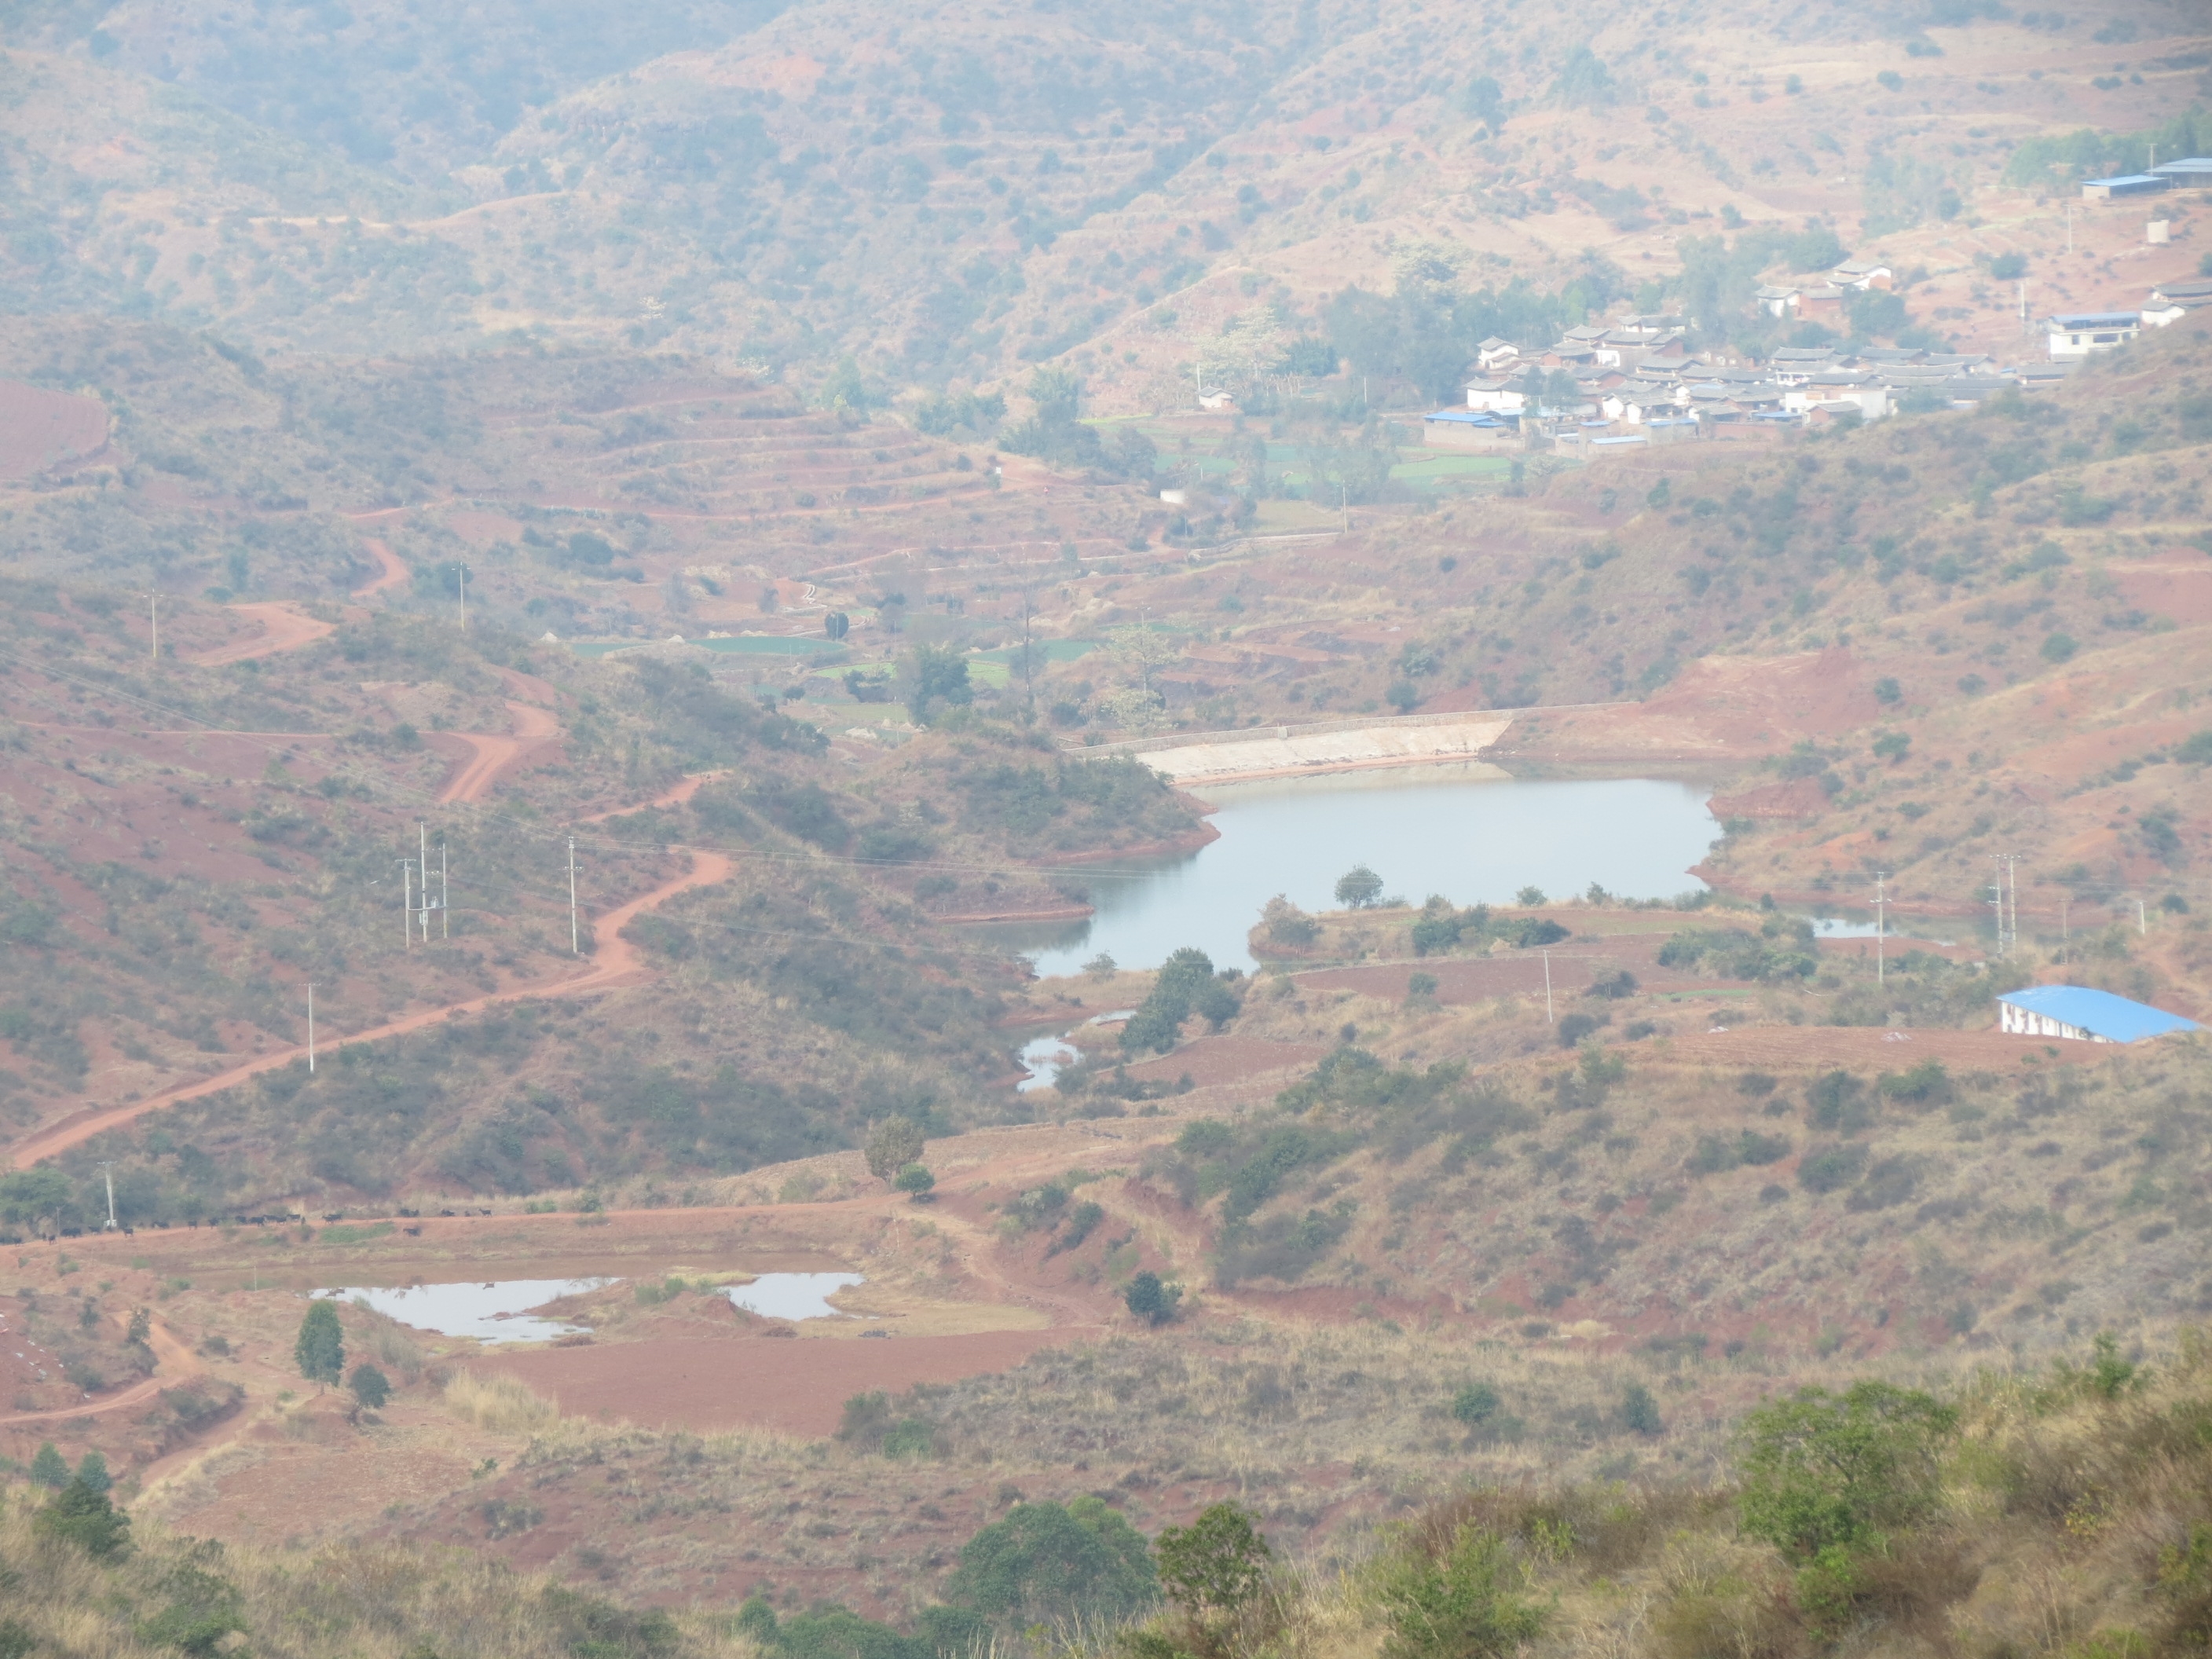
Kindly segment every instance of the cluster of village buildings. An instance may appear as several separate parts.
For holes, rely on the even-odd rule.
[[[1966,408],[2010,389],[2035,390],[2057,383],[2081,359],[2212,304],[2212,279],[2161,284],[2137,312],[2058,315],[2045,320],[2045,361],[2008,366],[1985,354],[1940,352],[1907,347],[1835,346],[1777,349],[1762,362],[1689,350],[1682,318],[1632,314],[1569,331],[1559,341],[1532,349],[1495,337],[1481,342],[1463,408],[1437,410],[1425,418],[1425,441],[1433,447],[1474,450],[1519,448],[1538,435],[1553,444],[1592,449],[1719,438],[1754,438],[1831,424],[1881,419],[1899,406]],[[1757,298],[1778,316],[1819,321],[1852,286],[1887,287],[1891,275],[1884,266],[1845,265],[1826,283],[1799,289],[1762,288]]]
[[[1536,441],[1595,455],[1609,449],[1720,438],[1753,441],[1834,423],[1881,419],[1899,408],[1967,408],[2002,392],[2052,386],[2081,361],[2212,305],[2212,278],[2160,283],[2137,310],[2059,313],[2042,319],[2042,361],[2006,366],[1988,355],[1902,348],[1827,346],[1778,349],[1757,363],[1734,354],[1692,353],[1682,318],[1641,313],[1571,331],[1553,343],[1532,348],[1495,337],[1480,343],[1462,408],[1439,410],[1425,417],[1425,441],[1433,447],[1477,451],[1520,449]],[[1753,301],[1776,319],[1847,329],[1853,293],[1891,289],[1895,273],[1882,263],[1848,262],[1811,283],[1760,287]],[[2179,161],[2137,179],[2090,181],[2084,192],[2150,193],[2212,180],[2212,160]]]

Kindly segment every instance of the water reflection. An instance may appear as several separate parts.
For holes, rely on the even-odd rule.
[[[1364,863],[1382,875],[1387,893],[1416,902],[1439,892],[1458,905],[1510,903],[1518,890],[1534,885],[1557,899],[1583,892],[1594,881],[1620,897],[1668,897],[1704,886],[1688,870],[1705,857],[1718,831],[1700,788],[1658,780],[1517,781],[1481,762],[1203,787],[1221,838],[1192,855],[1083,871],[1098,913],[1084,923],[979,928],[991,941],[1033,957],[1041,974],[1070,974],[1102,951],[1124,968],[1153,967],[1182,945],[1203,948],[1218,966],[1255,967],[1244,941],[1267,899],[1280,891],[1305,909],[1333,908],[1334,882],[1352,866]]]
[[[316,1297],[365,1302],[369,1307],[410,1327],[438,1334],[503,1342],[544,1342],[580,1328],[565,1322],[529,1316],[526,1311],[563,1297],[599,1289],[614,1281],[603,1277],[570,1279],[520,1280],[323,1290],[313,1293]]]
[[[817,1318],[850,1317],[831,1305],[827,1297],[837,1291],[865,1282],[863,1276],[854,1273],[772,1273],[761,1274],[747,1285],[725,1287],[725,1293],[736,1306],[764,1316],[794,1321]]]

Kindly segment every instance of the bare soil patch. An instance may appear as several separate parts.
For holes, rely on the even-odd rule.
[[[1079,1339],[1064,1328],[860,1340],[803,1339],[789,1340],[665,1340],[496,1356],[472,1366],[482,1373],[512,1375],[557,1401],[564,1415],[650,1427],[709,1431],[751,1426],[817,1438],[836,1429],[846,1398],[867,1391],[901,1392],[920,1382],[941,1382],[1013,1367],[1041,1348]]]

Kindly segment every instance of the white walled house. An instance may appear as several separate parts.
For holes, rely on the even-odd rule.
[[[2046,319],[2048,352],[2051,361],[2085,358],[2095,353],[2114,349],[2137,338],[2143,321],[2138,312],[2060,313]]]

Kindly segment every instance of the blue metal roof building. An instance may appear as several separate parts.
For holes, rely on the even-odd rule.
[[[2082,198],[2088,199],[2104,199],[2160,192],[2169,187],[2169,178],[2155,174],[2134,174],[2100,179],[2085,180],[2081,184]]]
[[[2193,1031],[2203,1029],[2196,1022],[2099,989],[2063,985],[2032,987],[1998,996],[2002,1030],[2011,1034],[2106,1042],[2132,1042],[2175,1031]]]

